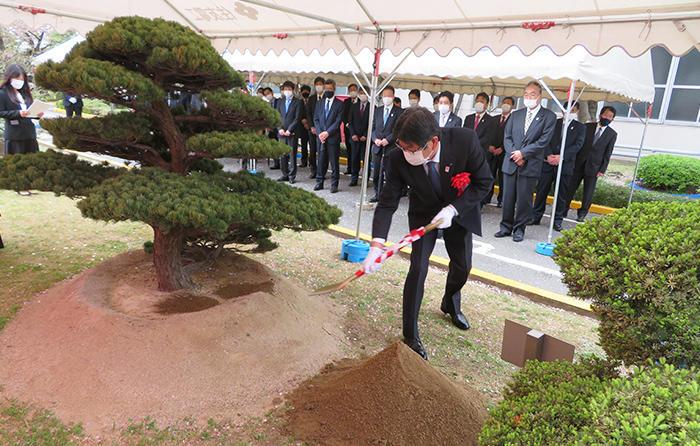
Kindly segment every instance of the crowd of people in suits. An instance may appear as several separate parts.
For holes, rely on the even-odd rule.
[[[500,115],[490,115],[491,96],[484,92],[477,93],[474,102],[474,112],[462,119],[454,111],[454,93],[444,91],[434,96],[433,115],[439,128],[469,128],[475,132],[498,189],[496,204],[502,211],[502,219],[496,237],[512,236],[515,242],[523,241],[527,225],[539,225],[545,211],[547,198],[556,180],[558,165],[562,163],[561,179],[553,217],[555,230],[560,230],[575,192],[583,181],[583,202],[577,213],[577,220],[583,221],[590,208],[597,179],[605,173],[617,136],[609,126],[616,114],[614,107],[604,106],[597,121],[584,124],[578,120],[579,103],[572,104],[570,120],[566,135],[564,158],[560,158],[563,120],[542,105],[542,87],[533,80],[523,90],[523,107],[515,111],[517,102],[514,97],[500,98]],[[322,190],[330,167],[330,193],[339,191],[341,131],[346,145],[347,155],[346,174],[350,176],[349,187],[358,186],[362,161],[369,137],[371,179],[374,193],[369,201],[378,202],[385,182],[385,157],[395,146],[394,126],[404,110],[391,85],[381,91],[381,102],[376,105],[373,126],[369,128],[370,101],[367,87],[350,84],[345,101],[336,97],[336,82],[318,76],[311,87],[304,84],[296,95],[296,85],[289,80],[282,85],[282,96],[276,99],[271,88],[259,89],[258,94],[280,112],[282,122],[280,129],[270,129],[269,136],[289,144],[290,152],[270,166],[281,169],[280,181],[295,182],[298,168],[309,168],[309,178],[316,180],[315,190]],[[416,89],[410,91],[408,108],[419,107],[421,92]],[[482,206],[492,202],[494,193],[492,189],[481,202]],[[301,150],[301,162],[297,167],[297,152]]]

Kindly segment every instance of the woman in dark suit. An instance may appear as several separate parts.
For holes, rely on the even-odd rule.
[[[32,95],[29,87],[25,70],[18,65],[12,64],[6,70],[3,83],[0,87],[0,117],[5,118],[4,141],[4,155],[32,153],[39,151],[34,124],[29,116],[28,109],[33,101]],[[41,118],[42,113],[33,118]]]

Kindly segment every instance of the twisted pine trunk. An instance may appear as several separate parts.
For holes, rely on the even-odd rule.
[[[183,247],[184,234],[183,231],[172,230],[169,232],[165,232],[154,226],[154,243],[153,260],[157,277],[159,291],[173,291],[184,288],[190,288],[194,285],[188,274],[184,271],[181,254]]]

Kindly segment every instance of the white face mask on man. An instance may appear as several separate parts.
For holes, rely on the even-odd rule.
[[[446,114],[450,112],[450,105],[448,104],[439,104],[438,106],[438,110],[439,110],[441,114]]]
[[[409,105],[412,107],[418,106],[419,102],[419,100],[417,99],[409,99]]]
[[[527,107],[529,109],[533,109],[537,107],[537,99],[523,98],[523,102],[526,108]]]
[[[411,152],[406,150],[402,150],[404,157],[409,164],[413,166],[421,166],[425,164],[429,159],[425,157],[424,152],[427,148],[427,147],[430,142],[430,139],[425,145],[415,152]]]
[[[359,97],[360,101],[363,103],[367,102],[368,98],[369,97],[365,94],[360,94]]]
[[[25,81],[22,79],[11,79],[10,83],[11,85],[15,90],[19,90],[23,88],[24,84]]]
[[[324,86],[322,85],[315,85],[315,87],[314,87],[317,94],[319,94],[323,93],[324,89]]]
[[[285,90],[284,89],[283,94],[287,99],[292,98],[293,94],[293,91],[291,90]]]
[[[388,107],[392,105],[394,100],[394,98],[392,97],[383,97],[382,100],[384,106]]]
[[[485,109],[485,104],[481,102],[476,102],[474,107],[477,114],[478,113],[483,113]]]
[[[507,103],[503,103],[501,106],[501,108],[502,112],[507,114],[508,113],[512,110],[512,108],[511,104]]]

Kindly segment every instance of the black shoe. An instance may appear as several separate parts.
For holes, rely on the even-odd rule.
[[[330,192],[330,193],[334,194],[338,192],[339,191],[338,187],[331,187]]]
[[[562,231],[562,227],[561,223],[554,223],[553,228],[555,231],[560,232]]]
[[[310,174],[308,178],[310,179],[314,179],[316,178],[316,174],[315,173],[311,173],[313,174]]]
[[[585,215],[583,216],[577,216],[576,221],[579,222],[583,222],[587,221],[585,219]]]
[[[427,361],[428,357],[426,352],[420,340],[419,339],[413,340],[408,340],[404,339],[404,343],[425,360]]]
[[[454,313],[450,311],[444,301],[441,305],[441,311],[446,314],[450,315],[453,325],[462,330],[469,330],[470,326],[469,322],[461,311]]]
[[[372,197],[369,201],[371,203],[377,203],[379,201],[377,196]]]
[[[351,175],[351,171],[350,170],[346,170],[345,173],[345,175]]]
[[[276,180],[279,182],[285,182],[289,181],[289,177],[285,176],[281,177]]]
[[[295,184],[296,181],[295,178],[290,178],[289,181],[290,184]]]
[[[532,226],[539,226],[541,224],[541,220],[539,219],[533,219],[528,222],[527,225]]]
[[[498,202],[497,203],[497,208],[502,208],[503,206],[502,202],[500,201]]]
[[[316,184],[313,190],[316,191],[323,190],[324,188],[323,184]]]
[[[280,166],[273,166],[275,165],[269,167],[271,171],[272,170],[280,170]]]
[[[349,187],[354,187],[358,185],[358,181],[356,180],[351,180],[349,184]]]
[[[494,234],[494,237],[498,238],[502,238],[506,237],[511,236],[512,233],[508,231],[500,230],[498,232]]]
[[[516,242],[522,242],[524,239],[524,232],[522,231],[517,231],[513,233],[513,241]]]

